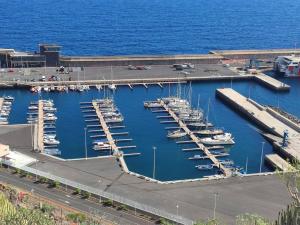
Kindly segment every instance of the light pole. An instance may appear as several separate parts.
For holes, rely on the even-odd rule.
[[[155,179],[156,165],[156,148],[157,147],[153,146],[153,179]]]
[[[216,217],[216,214],[217,200],[218,193],[214,193],[214,213],[213,211],[214,215],[213,213],[213,218],[215,221]]]
[[[247,174],[248,168],[248,155],[246,159],[245,173],[246,174]]]
[[[178,218],[179,212],[179,205],[177,203],[176,208],[176,214]]]
[[[86,133],[87,129],[85,126],[84,130],[85,134],[85,158],[87,161],[87,142]]]
[[[99,190],[101,190],[101,186],[100,188],[102,180],[100,178],[98,181],[99,186]],[[99,193],[99,203],[101,203],[101,195]]]
[[[264,151],[264,146],[265,142],[262,142],[261,154],[260,167],[260,174],[262,170],[263,153]]]

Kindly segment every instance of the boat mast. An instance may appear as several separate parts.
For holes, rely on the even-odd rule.
[[[210,97],[208,100],[208,105],[206,119],[206,130],[208,126],[208,124],[209,113],[210,101]]]
[[[198,94],[197,108],[197,110],[199,110],[200,102],[200,94]]]

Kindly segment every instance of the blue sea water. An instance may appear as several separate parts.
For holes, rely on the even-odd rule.
[[[143,108],[143,101],[151,100],[171,94],[175,94],[176,85],[171,85],[170,90],[167,85],[162,89],[157,86],[150,86],[149,90],[141,86],[135,86],[133,90],[126,87],[119,87],[114,96],[115,102],[125,119],[124,123],[126,127],[112,132],[130,132],[128,137],[121,136],[117,138],[130,138],[134,140],[127,145],[137,145],[136,149],[123,150],[127,153],[140,152],[140,156],[125,157],[130,170],[152,177],[153,167],[153,146],[157,147],[156,154],[156,178],[162,180],[168,180],[192,178],[198,178],[213,172],[201,172],[195,169],[195,165],[200,164],[199,160],[187,160],[198,152],[183,152],[182,148],[195,147],[191,145],[179,145],[166,137],[167,133],[165,127],[173,125],[160,124],[156,116],[160,115]],[[257,132],[257,127],[246,118],[234,111],[215,97],[215,88],[231,87],[238,91],[245,96],[249,96],[260,103],[265,104],[278,105],[287,111],[300,117],[300,105],[298,101],[300,94],[300,81],[296,79],[285,79],[284,81],[292,86],[290,93],[276,93],[253,82],[197,82],[192,85],[193,96],[192,100],[193,106],[197,107],[198,95],[200,99],[200,107],[207,113],[208,100],[210,101],[209,120],[218,127],[223,127],[235,137],[236,144],[229,149],[230,156],[228,158],[233,160],[237,166],[245,167],[248,157],[248,173],[254,173],[259,171],[262,142],[265,142],[264,155],[273,152],[272,146]],[[85,140],[84,128],[87,124],[84,120],[83,114],[80,108],[80,102],[87,102],[103,96],[103,91],[99,92],[92,88],[89,92],[79,93],[75,92],[63,93],[43,93],[39,98],[48,99],[53,99],[57,110],[57,136],[61,143],[59,147],[62,152],[61,158],[78,158],[85,157]],[[26,90],[0,90],[0,95],[14,95],[15,99],[10,118],[10,123],[26,123],[27,109],[30,102],[39,99],[38,95],[33,94]],[[91,134],[87,132],[88,157],[100,156],[100,152],[93,151]],[[263,171],[270,171],[268,167],[264,164]],[[182,86],[182,90],[187,90],[188,86]]]
[[[113,1],[103,0],[29,0],[31,1],[15,0],[8,1],[0,0],[0,47],[31,51],[37,50],[37,43],[56,43],[63,46],[62,53],[66,55],[125,55],[206,53],[210,50],[221,49],[255,49],[278,48],[294,48],[300,37],[300,1],[252,0],[248,1],[234,0],[199,0],[195,1],[189,0],[117,0]],[[180,151],[183,147],[166,138],[165,125],[160,124],[156,114],[144,109],[143,101],[168,95],[168,88],[151,87],[148,90],[142,87],[135,87],[132,91],[126,87],[121,87],[116,91],[115,100],[125,118],[126,128],[119,131],[128,131],[137,148],[125,152],[141,152],[140,157],[126,157],[129,169],[152,177],[153,159],[153,146],[157,147],[157,159],[156,178],[166,180],[201,177],[207,173],[200,173],[194,167],[197,162],[186,159],[194,154]],[[215,88],[231,86],[231,82],[218,82],[214,83],[193,83],[193,103],[196,107],[198,95],[200,96],[200,106],[206,110],[209,98],[211,103],[209,119],[219,127],[223,127],[234,135],[236,143],[230,150],[230,157],[238,166],[244,166],[248,157],[248,172],[253,173],[259,171],[261,148],[264,139],[256,130],[255,126],[246,119],[232,110],[215,98]],[[84,129],[86,125],[79,103],[101,97],[103,93],[92,90],[81,94],[71,92],[67,94],[55,93],[44,93],[41,97],[53,99],[58,110],[57,131],[63,158],[71,158],[84,157]],[[275,93],[255,83],[243,82],[233,82],[232,87],[245,95],[249,96],[260,103],[278,105],[290,113],[300,116],[300,105],[298,101],[300,94],[300,81],[296,79],[283,80],[292,86],[291,93]],[[10,119],[10,123],[25,123],[29,102],[39,99],[37,95],[32,94],[25,90],[0,90],[0,95],[9,94],[16,97]],[[92,140],[88,134],[88,157],[100,155],[90,148]],[[272,146],[266,142],[264,150],[265,154],[272,152]],[[263,171],[270,170],[264,166]]]
[[[38,43],[56,43],[63,46],[63,54],[70,55],[119,55],[142,54],[171,54],[204,53],[216,49],[240,49],[293,48],[296,42],[299,47],[300,29],[299,23],[300,17],[300,1],[248,0],[196,0],[116,0],[112,1],[104,0],[15,0],[7,1],[1,0],[0,15],[0,47],[35,51]]]

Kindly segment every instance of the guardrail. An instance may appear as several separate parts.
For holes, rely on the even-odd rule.
[[[58,176],[26,166],[21,167],[14,167],[40,177],[44,177],[52,181],[57,181],[60,183],[73,188],[88,192],[94,195],[108,199],[128,206],[134,209],[154,215],[180,224],[189,225],[193,225],[194,221],[191,220],[178,215],[172,214],[157,208],[154,208],[148,205],[142,204],[118,195],[107,192],[88,186]]]

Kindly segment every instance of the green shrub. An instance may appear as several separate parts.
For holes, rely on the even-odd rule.
[[[86,220],[86,216],[84,214],[78,213],[69,213],[71,214],[67,214],[66,217],[68,221],[71,221],[75,223],[77,222],[82,223]]]
[[[103,202],[104,207],[105,206],[113,206],[113,201],[109,199],[105,200]]]

